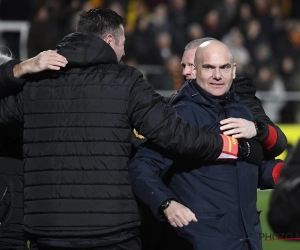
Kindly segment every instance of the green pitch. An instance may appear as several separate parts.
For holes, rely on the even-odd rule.
[[[268,224],[266,218],[269,206],[269,200],[272,190],[259,190],[258,193],[258,200],[257,204],[258,210],[262,210],[260,217],[262,226],[262,235],[261,235],[263,246],[263,250],[299,250],[300,248],[300,241],[293,241],[295,242],[280,240],[276,240],[277,236],[273,233]]]

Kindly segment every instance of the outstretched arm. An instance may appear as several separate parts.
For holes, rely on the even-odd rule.
[[[240,98],[240,102],[246,104],[250,109],[253,115],[255,124],[256,134],[255,138],[259,140],[263,144],[264,148],[264,155],[266,159],[269,159],[277,156],[285,150],[287,145],[287,141],[286,137],[280,128],[273,123],[266,114],[263,108],[260,100],[255,95],[256,89],[250,78],[242,77],[244,78],[240,78],[234,79],[234,85],[237,93]]]
[[[255,98],[256,99],[250,100],[244,102],[248,105],[252,112],[254,117],[254,121],[256,125],[257,134],[256,137],[259,141],[261,141],[264,148],[264,154],[267,160],[280,154],[286,149],[287,145],[287,139],[285,135],[280,128],[273,123],[265,113],[262,107],[260,100]]]
[[[37,73],[46,70],[60,70],[61,67],[65,67],[67,64],[67,59],[63,56],[57,53],[57,51],[53,50],[48,50],[40,53],[36,56],[25,61],[21,62],[13,67],[13,73],[15,78],[19,78],[27,74]]]
[[[25,78],[21,78],[30,73],[35,73],[46,70],[58,70],[62,67],[65,67],[67,63],[66,59],[55,51],[47,50],[49,51],[42,52],[38,55],[23,62],[20,62],[19,60],[8,58],[1,64],[0,71],[0,98],[2,98],[10,95],[14,95],[18,93],[22,90],[23,85],[25,82]]]

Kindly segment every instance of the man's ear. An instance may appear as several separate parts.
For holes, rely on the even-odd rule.
[[[113,36],[111,34],[107,34],[104,38],[103,40],[107,43],[110,44],[112,42]]]
[[[237,78],[236,77],[236,63],[234,63],[233,68],[233,79]]]

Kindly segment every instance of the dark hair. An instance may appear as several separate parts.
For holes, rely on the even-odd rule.
[[[83,12],[80,16],[77,26],[77,31],[79,32],[90,33],[99,36],[100,38],[104,38],[104,36],[110,33],[111,34],[117,38],[117,34],[120,30],[120,25],[124,25],[126,23],[125,22],[124,18],[119,15],[114,11],[110,9],[97,7],[89,10],[87,12]]]

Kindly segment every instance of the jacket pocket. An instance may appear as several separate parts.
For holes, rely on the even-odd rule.
[[[222,236],[224,233],[225,227],[225,223],[224,218],[225,214],[224,213],[204,212],[199,213],[195,212],[197,220],[199,221],[195,223],[191,223],[192,229],[192,230],[196,230],[198,234],[202,235],[213,236]]]
[[[260,215],[261,211],[257,211],[254,215],[253,226],[253,230],[252,234],[249,235],[250,240],[251,244],[251,249],[256,250],[261,250],[262,248],[262,236],[263,238],[262,230],[260,222]]]
[[[220,250],[225,249],[224,237],[225,231],[225,213],[201,212],[195,212],[198,222],[191,222],[188,226],[176,229],[179,236],[180,236],[186,239],[193,245],[193,249],[198,250],[198,249],[205,250],[209,250],[216,249]]]
[[[11,195],[9,187],[6,185],[0,184],[0,226],[2,226],[5,222],[9,214],[10,209],[11,205]]]
[[[258,211],[257,211],[255,215],[254,213],[253,224],[254,231],[256,235],[260,235],[261,233],[260,215],[262,211],[262,210]]]

